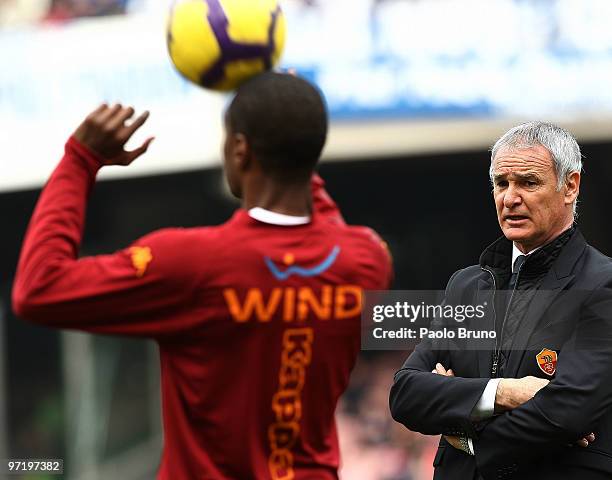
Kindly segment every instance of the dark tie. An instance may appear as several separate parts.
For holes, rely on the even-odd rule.
[[[511,277],[508,286],[508,290],[512,291],[515,287],[517,278],[520,270],[522,266],[526,259],[526,255],[519,255],[514,262]]]
[[[513,293],[521,268],[527,257],[526,255],[519,255],[515,260],[512,267],[512,273],[508,284],[508,288],[506,294],[506,312],[505,321],[503,327],[504,330],[502,336],[502,357],[505,357],[506,353],[505,350],[510,348],[520,322],[521,317],[519,315],[513,314],[509,311],[511,300],[514,300],[514,303],[522,301],[518,297],[519,293]],[[501,360],[500,364],[505,363],[505,358]],[[500,373],[502,367],[500,365]]]

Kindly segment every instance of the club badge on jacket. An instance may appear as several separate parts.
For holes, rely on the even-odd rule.
[[[539,367],[541,371],[550,376],[554,375],[556,371],[557,357],[557,352],[546,348],[544,348],[536,355],[536,359]]]

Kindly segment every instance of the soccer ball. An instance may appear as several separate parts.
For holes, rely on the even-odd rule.
[[[189,80],[206,88],[221,91],[235,90],[241,83],[259,73],[272,68],[278,63],[284,47],[286,28],[285,20],[277,0],[176,0],[171,9],[167,29],[167,41],[170,58],[179,72]]]

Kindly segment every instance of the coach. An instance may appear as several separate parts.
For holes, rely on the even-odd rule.
[[[488,344],[472,344],[467,348],[448,343],[421,342],[398,372],[389,397],[393,418],[415,432],[443,436],[434,462],[436,479],[470,480],[477,479],[599,480],[612,478],[612,260],[588,245],[574,222],[582,168],[581,153],[575,140],[569,132],[548,123],[532,122],[511,129],[497,141],[492,150],[490,173],[498,219],[503,235],[483,251],[479,264],[457,271],[448,282],[445,302],[452,304],[488,304],[488,313],[470,327],[497,331],[497,337]]]

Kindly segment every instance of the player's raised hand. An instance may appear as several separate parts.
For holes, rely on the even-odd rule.
[[[97,109],[90,113],[73,134],[75,139],[102,157],[105,165],[128,165],[147,151],[153,137],[148,138],[141,146],[131,151],[125,150],[125,145],[131,137],[146,121],[150,113],[146,111],[132,121],[135,112],[132,107],[125,107],[119,104],[110,107],[106,104],[102,104]]]

